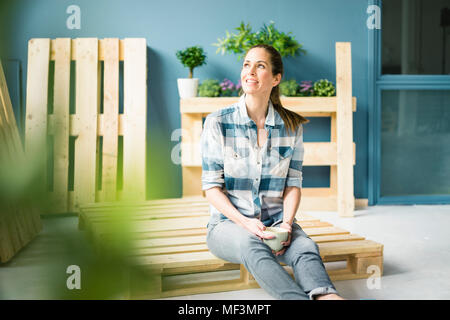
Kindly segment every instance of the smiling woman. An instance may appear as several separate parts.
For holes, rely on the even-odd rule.
[[[258,45],[251,48],[245,56],[241,72],[241,82],[244,93],[237,103],[217,111],[207,116],[201,138],[202,152],[202,187],[210,204],[211,216],[208,224],[207,243],[211,253],[224,260],[241,264],[252,274],[260,286],[277,299],[340,298],[329,278],[322,261],[316,243],[312,241],[295,221],[295,216],[300,202],[302,181],[303,145],[303,123],[308,121],[303,117],[282,107],[279,96],[279,86],[283,73],[283,66],[280,54],[273,47],[266,45]],[[278,227],[288,232],[287,240],[281,242],[282,248],[275,253],[262,239],[271,239],[275,236],[264,231],[267,227]],[[295,282],[281,266],[280,261],[294,268]]]

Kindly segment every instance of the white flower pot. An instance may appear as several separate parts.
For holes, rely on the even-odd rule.
[[[198,78],[192,78],[194,79],[186,78],[179,78],[178,80],[177,78],[178,90],[181,99],[187,98],[196,97],[197,95],[199,80]]]

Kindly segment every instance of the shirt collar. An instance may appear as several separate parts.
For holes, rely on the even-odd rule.
[[[238,104],[240,116],[240,122],[243,124],[247,124],[253,122],[253,121],[248,115],[246,106],[245,101],[245,94],[243,94],[240,98]],[[275,116],[274,111],[275,111],[272,103],[269,98],[268,112],[265,121],[265,125],[274,127],[275,125]]]

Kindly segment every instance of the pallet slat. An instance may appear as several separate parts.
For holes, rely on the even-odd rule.
[[[52,204],[57,212],[68,212],[68,195],[69,149],[69,114],[70,74],[71,48],[70,46],[71,42],[69,38],[63,39],[55,39],[55,50],[54,100],[53,112],[54,116],[53,130],[54,152],[53,156],[54,172],[52,199]]]
[[[117,200],[117,171],[118,149],[119,124],[118,120],[119,108],[119,39],[104,39],[104,72],[103,113],[102,126],[103,141],[102,160],[103,158],[102,173],[102,191],[100,197],[101,201],[113,201]]]
[[[76,138],[75,143],[74,192],[74,210],[78,209],[80,204],[95,202],[96,180],[97,142],[97,129],[98,99],[98,40],[94,38],[77,39],[76,76],[76,117],[78,122],[82,124],[82,129]]]
[[[124,42],[125,46],[124,50],[124,113],[126,117],[126,123],[124,127],[124,137],[123,142],[124,146],[123,173],[123,181],[124,199],[140,200],[144,200],[146,196],[145,189],[145,170],[146,148],[147,90],[146,88],[147,72],[146,44],[145,39],[135,39],[127,38]]]
[[[16,178],[7,174],[20,174],[19,170],[23,166],[32,167],[27,162],[15,119],[4,73],[2,64],[0,60],[0,180],[1,193],[0,210],[0,262],[5,262],[10,260],[17,252],[31,241],[41,231],[42,227],[39,215],[34,208],[26,208],[23,203],[7,195],[2,188],[7,188],[8,179]],[[39,132],[39,126],[36,132]],[[39,106],[38,102],[35,106]]]
[[[50,43],[49,39],[31,39],[28,43],[28,52],[26,108],[25,137],[25,151],[28,157],[33,159],[37,166],[42,168],[43,185],[46,186],[46,153],[41,150],[47,150],[47,110],[48,92]]]

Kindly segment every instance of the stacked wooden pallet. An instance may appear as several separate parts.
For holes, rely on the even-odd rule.
[[[27,244],[39,233],[42,227],[39,215],[33,207],[26,208],[24,203],[20,202],[22,194],[7,192],[15,181],[9,179],[18,179],[19,169],[23,174],[24,168],[19,167],[26,164],[23,148],[20,139],[14,115],[3,69],[0,61],[0,262],[4,262],[8,261],[22,248]]]
[[[49,213],[57,213],[77,212],[80,204],[101,201],[112,201],[123,198],[146,199],[146,184],[145,177],[147,101],[147,54],[146,40],[142,38],[127,38],[122,40],[117,38],[98,39],[94,38],[60,38],[54,39],[40,38],[30,40],[28,44],[28,56],[25,145],[26,152],[32,154],[44,164],[42,170],[48,172],[49,181],[43,181],[44,185],[49,185],[48,197],[52,202]],[[123,114],[119,111],[121,103],[119,95],[121,78],[123,78]],[[48,157],[41,150],[42,146],[51,146]],[[123,74],[121,74],[121,62],[123,62]],[[75,101],[72,107],[70,101]]]
[[[202,197],[186,197],[184,198],[148,201],[134,204],[122,204],[112,203],[94,204],[81,207],[80,214],[80,227],[85,229],[100,253],[110,249],[114,236],[108,226],[114,222],[114,212],[133,210],[128,222],[132,224],[132,249],[129,253],[129,260],[134,265],[149,271],[152,285],[145,290],[137,289],[131,285],[129,294],[133,298],[154,298],[245,289],[259,287],[243,266],[227,262],[216,257],[210,253],[206,244],[206,228],[209,217],[207,201]],[[313,217],[298,212],[296,217],[303,230],[319,245],[320,253],[327,267],[333,262],[343,262],[343,267],[328,271],[332,280],[356,279],[369,277],[368,266],[375,265],[382,273],[383,261],[383,245],[354,234]],[[240,270],[235,278],[217,281],[218,271]],[[200,275],[210,279],[208,281],[188,281]]]

